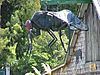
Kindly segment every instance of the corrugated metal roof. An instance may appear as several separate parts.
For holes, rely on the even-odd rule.
[[[91,0],[41,0],[42,5],[43,3],[47,3],[48,5],[52,5],[63,4],[67,4],[80,3],[91,3],[93,1]]]

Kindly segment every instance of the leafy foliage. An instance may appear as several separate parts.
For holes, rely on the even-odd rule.
[[[63,61],[65,54],[63,49],[61,45],[61,43],[59,39],[58,33],[55,32],[56,36],[57,36],[58,40],[52,47],[53,48],[50,48],[47,46],[51,39],[52,39],[47,32],[43,31],[41,31],[41,35],[37,37],[33,37],[32,42],[33,42],[32,45],[33,47],[32,54],[26,56],[26,52],[28,49],[28,39],[27,34],[28,34],[24,28],[23,25],[26,20],[31,18],[33,14],[41,8],[40,4],[40,0],[26,0],[28,1],[22,0],[2,0],[4,1],[2,2],[7,1],[9,5],[9,7],[2,7],[5,8],[6,12],[5,13],[3,9],[1,10],[2,12],[1,18],[2,20],[3,28],[5,28],[6,29],[1,29],[0,27],[0,68],[4,66],[7,63],[9,63],[11,68],[11,74],[14,75],[23,75],[28,72],[33,72],[32,66],[36,67],[39,71],[43,72],[44,70],[42,66],[41,67],[41,63],[45,63],[50,65],[51,68],[55,67],[63,62]],[[68,40],[65,33],[62,37],[63,39],[65,45],[67,50]],[[61,8],[65,7],[66,6],[62,6]],[[52,9],[51,6],[50,8]],[[6,10],[7,9],[9,10]]]

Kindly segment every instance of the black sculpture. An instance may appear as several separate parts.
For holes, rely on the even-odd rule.
[[[55,31],[59,31],[59,35],[60,37],[61,43],[65,51],[67,50],[65,48],[63,42],[61,38],[61,30],[66,29],[64,28],[69,28],[70,31],[70,29],[73,30],[78,30],[87,31],[88,29],[87,25],[86,25],[76,16],[69,10],[61,10],[63,11],[55,12],[43,11],[39,11],[34,14],[31,19],[32,20],[27,20],[25,24],[27,31],[31,32],[30,31],[31,28],[31,30],[35,36],[37,36],[41,34],[40,31],[41,30],[47,31],[52,37],[53,38],[49,44],[48,45],[50,48],[57,40],[57,39],[54,33],[52,32]]]

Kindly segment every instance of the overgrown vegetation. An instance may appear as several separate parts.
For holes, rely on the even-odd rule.
[[[40,0],[26,0],[28,1],[22,0],[2,0],[2,3],[0,3],[1,4],[5,1],[7,2],[7,6],[5,3],[5,6],[1,7],[2,10],[1,15],[1,23],[3,27],[4,28],[0,28],[0,68],[1,68],[7,63],[9,63],[11,68],[11,74],[14,75],[23,75],[28,72],[33,72],[32,66],[36,67],[36,68],[42,72],[43,72],[44,69],[43,68],[41,65],[41,63],[45,63],[50,65],[52,69],[54,67],[55,67],[60,64],[63,63],[63,58],[64,60],[65,53],[62,47],[57,33],[55,33],[58,38],[58,41],[50,49],[47,45],[48,43],[51,39],[47,32],[42,31],[42,34],[40,36],[33,38],[32,43],[33,41],[33,49],[31,57],[30,55],[26,56],[26,52],[28,49],[28,42],[27,33],[24,28],[23,25],[27,19],[30,19],[35,12],[39,10],[40,10],[41,6],[40,4]],[[64,42],[66,46],[68,42],[68,40],[66,36],[66,34],[65,33],[62,37],[64,41]],[[66,47],[67,50],[67,45]],[[66,7],[65,5],[64,7]],[[63,6],[62,7],[63,9]],[[76,8],[77,10],[77,7]]]

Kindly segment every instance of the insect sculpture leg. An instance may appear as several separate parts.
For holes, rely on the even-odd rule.
[[[67,52],[65,48],[64,44],[61,37],[62,33],[61,35],[61,31],[60,29],[59,34],[60,40],[63,48],[65,52],[66,54]]]
[[[70,26],[68,26],[68,40],[69,38],[68,47],[68,55],[70,55],[70,47],[71,37],[71,33]]]
[[[31,28],[28,34],[28,44],[29,42],[28,47],[28,52],[27,50],[26,55],[27,55],[29,51],[30,55],[32,51],[32,31],[31,33],[32,29]]]
[[[52,37],[53,39],[49,42],[48,46],[51,47],[57,40],[57,39],[54,33],[52,32],[54,31],[49,30],[48,32]]]

